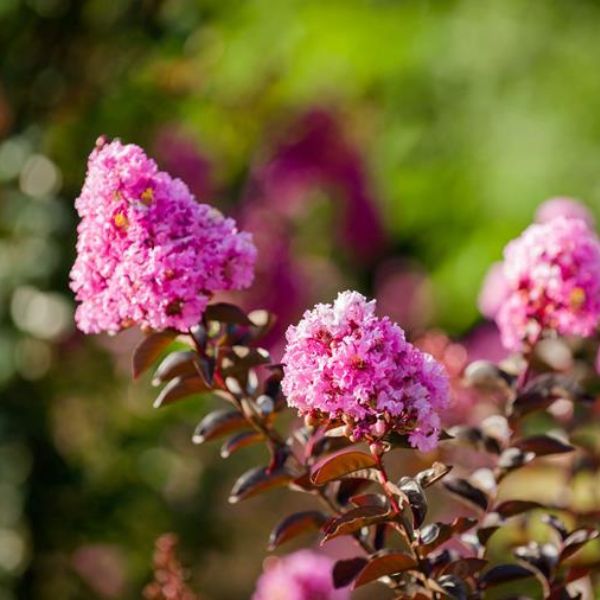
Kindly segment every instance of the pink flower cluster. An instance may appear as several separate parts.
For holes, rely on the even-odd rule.
[[[347,588],[336,590],[333,585],[332,572],[334,562],[326,556],[307,550],[302,550],[281,558],[273,558],[268,562],[264,572],[258,580],[252,600],[349,600],[351,594]]]
[[[546,329],[565,335],[587,336],[594,332],[600,321],[600,241],[584,220],[559,216],[543,224],[532,225],[518,238],[509,243],[505,250],[503,269],[505,284],[505,296],[496,315],[496,321],[506,348],[517,351],[526,345],[535,343]]]
[[[290,406],[296,407],[302,414],[346,423],[351,428],[354,439],[378,440],[391,430],[408,433],[411,444],[425,452],[436,446],[440,430],[440,411],[447,407],[449,387],[448,377],[441,365],[430,356],[406,341],[403,330],[386,317],[380,318],[375,315],[375,301],[367,301],[360,293],[347,291],[339,294],[334,304],[319,304],[311,311],[307,311],[297,326],[291,326],[286,333],[287,345],[283,359],[285,376],[282,385]]]
[[[78,229],[77,257],[71,272],[71,286],[80,304],[76,313],[78,327],[86,333],[115,332],[134,324],[158,330],[173,328],[183,331],[199,321],[212,294],[217,291],[246,288],[252,282],[256,251],[249,234],[238,232],[234,221],[225,217],[215,208],[197,202],[183,182],[159,170],[155,162],[147,157],[141,148],[116,141],[108,143],[101,138],[89,159],[87,176],[76,206],[81,219]]]

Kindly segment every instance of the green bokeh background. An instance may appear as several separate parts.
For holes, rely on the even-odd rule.
[[[361,153],[395,254],[417,261],[430,277],[436,308],[429,323],[460,337],[478,322],[476,295],[489,263],[500,258],[502,247],[531,221],[536,205],[552,195],[581,197],[596,215],[600,206],[600,3],[594,0],[0,0],[0,598],[107,598],[73,567],[73,556],[80,548],[102,544],[124,580],[115,598],[137,598],[149,574],[153,538],[166,530],[182,536],[184,557],[194,573],[196,588],[212,599],[248,598],[262,559],[262,541],[272,525],[272,506],[256,501],[234,509],[221,503],[236,473],[251,461],[252,453],[221,466],[216,448],[196,449],[189,442],[190,429],[206,409],[199,404],[153,413],[148,382],[131,385],[126,360],[134,338],[126,334],[120,342],[82,338],[74,333],[70,318],[73,302],[68,290],[68,271],[73,258],[76,220],[72,204],[84,177],[86,157],[100,133],[150,147],[161,126],[177,124],[212,161],[221,208],[234,211],[252,164],[269,153],[273,141],[304,110],[320,106],[341,115],[345,133]],[[333,244],[322,244],[333,223],[308,224],[298,230],[298,253],[323,252],[341,267],[346,282],[369,294],[370,273],[361,266],[360,276]],[[36,307],[49,302],[64,324],[50,332],[36,325]],[[38,293],[41,304],[22,309]]]

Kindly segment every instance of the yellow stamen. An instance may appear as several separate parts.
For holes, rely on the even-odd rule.
[[[151,204],[152,203],[154,199],[154,195],[153,190],[152,188],[147,188],[141,195],[140,200],[141,198],[141,202],[147,206]]]
[[[129,223],[127,218],[125,214],[120,212],[114,216],[114,222],[116,227],[120,229],[125,229],[128,227]]]
[[[582,307],[586,299],[586,295],[584,290],[580,287],[576,287],[571,291],[570,298],[570,303],[572,307],[577,309]]]

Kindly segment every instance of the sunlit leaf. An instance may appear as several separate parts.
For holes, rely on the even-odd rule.
[[[156,386],[175,377],[187,377],[198,374],[196,363],[197,354],[192,351],[179,351],[172,352],[166,356],[157,368],[153,376],[152,384]]]
[[[439,462],[434,462],[431,467],[417,474],[415,478],[420,485],[424,488],[427,488],[443,478],[452,470],[452,466],[448,466]]]
[[[224,442],[220,451],[221,458],[227,458],[237,451],[260,441],[263,439],[263,435],[256,431],[241,431]]]
[[[341,516],[330,519],[323,528],[325,535],[322,543],[341,535],[347,535],[359,530],[363,527],[373,525],[386,519],[389,513],[386,508],[374,506],[363,506],[351,510]]]
[[[580,550],[587,543],[598,538],[600,534],[599,534],[598,530],[589,528],[582,528],[571,533],[563,542],[563,548],[560,554],[560,561],[563,561],[570,557]]]
[[[362,569],[356,578],[353,585],[353,589],[357,588],[385,576],[389,576],[416,568],[417,564],[413,557],[403,552],[394,552],[374,557],[369,560],[368,564]]]
[[[372,455],[354,449],[344,450],[328,455],[316,463],[311,470],[311,479],[315,485],[323,485],[350,473],[376,466],[376,461]]]
[[[248,422],[239,411],[231,409],[220,409],[207,414],[197,426],[192,439],[194,443],[199,444],[222,436],[246,427],[248,427]]]

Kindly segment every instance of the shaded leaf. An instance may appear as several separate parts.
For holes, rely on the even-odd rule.
[[[413,517],[413,524],[415,528],[419,528],[424,521],[428,508],[428,503],[422,488],[418,481],[409,477],[404,477],[400,479],[398,486],[400,490],[408,500]]]
[[[422,528],[420,532],[421,543],[420,548],[424,555],[429,553],[450,539],[453,535],[463,533],[467,531],[477,524],[477,520],[472,518],[462,517],[457,517],[450,523],[437,522],[429,524]]]
[[[348,504],[350,500],[350,498],[358,494],[370,485],[370,481],[364,478],[354,477],[353,476],[364,472],[362,471],[358,471],[340,481],[338,489],[336,493],[336,500],[340,505],[344,506]]]
[[[518,500],[507,500],[497,505],[493,510],[505,518],[511,517],[535,509],[543,507],[540,503],[532,501]]]
[[[237,451],[243,448],[263,440],[263,435],[256,431],[242,431],[225,441],[221,448],[220,452],[221,458],[227,458]]]
[[[198,376],[194,377],[177,377],[165,385],[155,400],[153,406],[158,408],[189,396],[209,391],[211,391],[202,377]]]
[[[173,341],[177,337],[178,333],[172,329],[160,332],[152,333],[148,335],[138,344],[133,353],[132,364],[133,378],[137,378],[144,372],[151,367],[154,363]]]
[[[531,570],[516,564],[504,564],[492,568],[482,575],[480,579],[480,584],[484,589],[530,577],[535,575]]]
[[[238,478],[232,489],[228,501],[233,504],[272,488],[283,486],[290,482],[293,478],[289,472],[282,468],[271,471],[265,467],[257,467],[248,471]]]
[[[224,323],[242,325],[252,325],[252,323],[246,314],[240,308],[235,305],[222,302],[208,305],[204,313],[204,317],[206,321],[216,321]]]
[[[441,593],[448,597],[453,598],[456,600],[467,600],[468,596],[468,588],[465,582],[459,577],[453,574],[445,574],[438,578],[437,583],[441,589]]]
[[[368,564],[364,567],[355,580],[353,586],[354,589],[383,577],[392,575],[416,568],[417,564],[414,558],[405,553],[399,552],[394,552],[374,557],[369,560]]]
[[[532,452],[537,456],[543,456],[564,453],[573,451],[574,447],[560,439],[550,435],[538,435],[522,439],[513,445],[524,452]]]
[[[156,370],[153,377],[152,384],[156,386],[175,377],[187,377],[198,374],[195,363],[196,353],[192,351],[179,351],[172,352],[165,357]]]
[[[305,511],[292,514],[283,519],[273,530],[270,535],[268,548],[270,552],[285,542],[307,532],[319,530],[328,518],[322,512],[313,510],[311,511]]]
[[[199,444],[219,437],[248,426],[248,423],[242,414],[237,410],[225,409],[220,409],[207,414],[197,426],[192,439],[194,443]]]
[[[487,495],[480,489],[474,486],[464,479],[456,478],[443,482],[444,487],[450,492],[472,505],[485,512],[487,510],[488,500]]]
[[[385,520],[389,514],[388,510],[384,508],[375,506],[364,506],[350,510],[339,517],[335,517],[329,520],[323,528],[325,535],[322,543],[339,536],[351,534],[359,530],[363,527],[369,526]]]
[[[382,494],[371,494],[364,494],[352,496],[349,501],[356,506],[371,506],[388,507],[388,501],[386,497]]]
[[[569,534],[568,530],[563,522],[559,518],[554,515],[542,515],[542,521],[546,524],[553,528],[558,534],[561,540],[565,540]]]
[[[368,561],[365,557],[357,557],[352,559],[338,560],[333,567],[333,577],[334,587],[337,589],[347,587],[356,577],[360,571],[364,568]]]
[[[325,457],[316,463],[311,470],[311,479],[315,485],[323,485],[350,473],[376,466],[376,460],[370,454],[352,449],[345,449]]]

